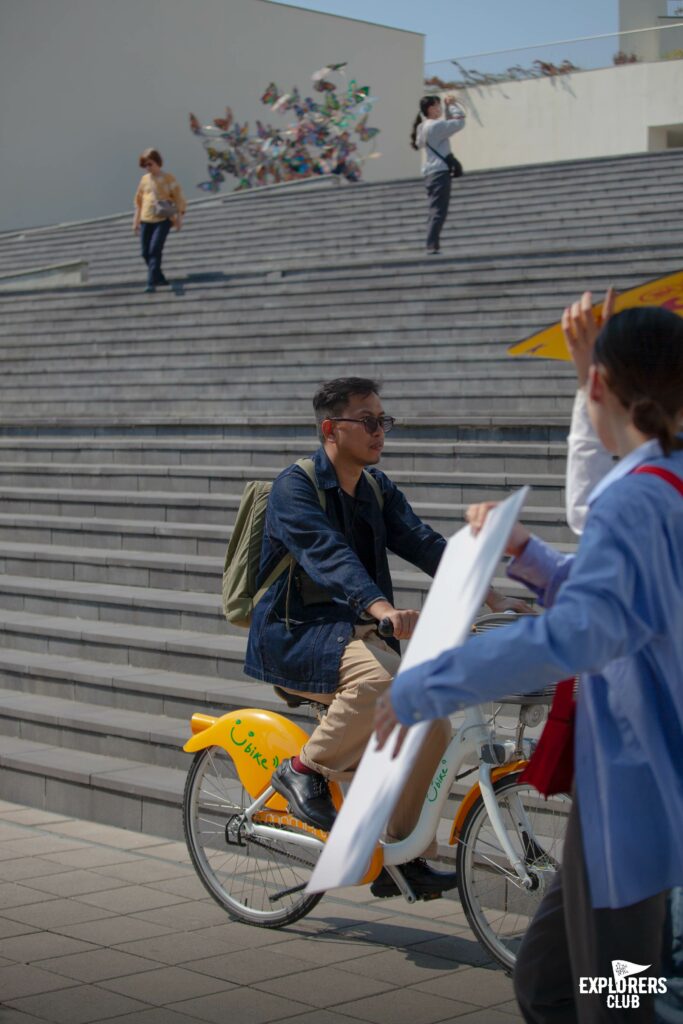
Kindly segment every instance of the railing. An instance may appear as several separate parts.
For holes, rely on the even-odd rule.
[[[550,77],[626,64],[660,60],[683,59],[683,19],[665,18],[665,24],[652,27],[536,44],[525,48],[506,49],[463,55],[445,60],[427,62],[425,66],[425,89],[437,92],[449,88],[465,88],[533,78]]]

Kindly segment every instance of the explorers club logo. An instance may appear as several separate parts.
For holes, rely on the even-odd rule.
[[[580,977],[579,982],[579,994],[584,995],[599,995],[604,998],[609,1009],[639,1009],[642,995],[666,994],[667,989],[666,979],[662,977],[637,977],[652,965],[641,965],[623,960],[612,960],[613,977]]]

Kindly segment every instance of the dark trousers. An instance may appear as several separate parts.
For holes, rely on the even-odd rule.
[[[438,250],[440,243],[440,232],[447,218],[451,188],[451,180],[449,172],[445,171],[429,175],[425,180],[425,184],[429,201],[428,228],[426,246],[428,250]]]
[[[653,995],[638,995],[639,1007],[633,1008],[608,1006],[606,994],[581,994],[579,978],[613,978],[612,960],[620,959],[651,968],[634,977],[658,977],[662,975],[661,964],[666,892],[620,909],[592,909],[585,866],[578,809],[575,802],[569,817],[562,866],[545,896],[521,944],[514,976],[516,995],[526,1024],[651,1024],[655,1021]]]
[[[655,1002],[656,1018],[657,1024],[683,1024],[683,887],[675,887],[670,892],[667,907],[666,925],[664,933],[663,956],[663,973],[667,979],[667,992],[656,997]]]
[[[142,222],[140,229],[141,246],[142,256],[148,266],[148,276],[147,280],[149,287],[160,283],[162,275],[161,266],[163,248],[171,226],[171,221],[167,219],[158,223]]]

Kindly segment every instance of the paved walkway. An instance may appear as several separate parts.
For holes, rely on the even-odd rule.
[[[374,901],[365,889],[348,889],[324,898],[309,916],[283,932],[234,924],[206,893],[194,874],[183,844],[0,801],[0,1024],[87,1024],[125,1021],[129,1024],[184,1024],[197,1021],[236,1024],[359,1024],[433,1024],[455,1020],[462,1024],[510,1024],[520,1021],[509,978],[488,961],[469,930],[457,900],[450,898],[410,907],[399,899]]]

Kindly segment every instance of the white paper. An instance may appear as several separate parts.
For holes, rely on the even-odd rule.
[[[447,649],[462,645],[483,602],[513,526],[519,516],[529,490],[525,486],[490,512],[480,533],[475,537],[467,525],[450,538],[433,581],[413,635],[404,654],[399,672],[431,660]],[[405,785],[429,724],[425,721],[410,728],[399,755],[393,760],[394,736],[390,737],[382,750],[377,751],[374,734],[368,744],[326,844],[313,872],[306,891],[312,893],[358,883],[366,872],[370,858]]]

